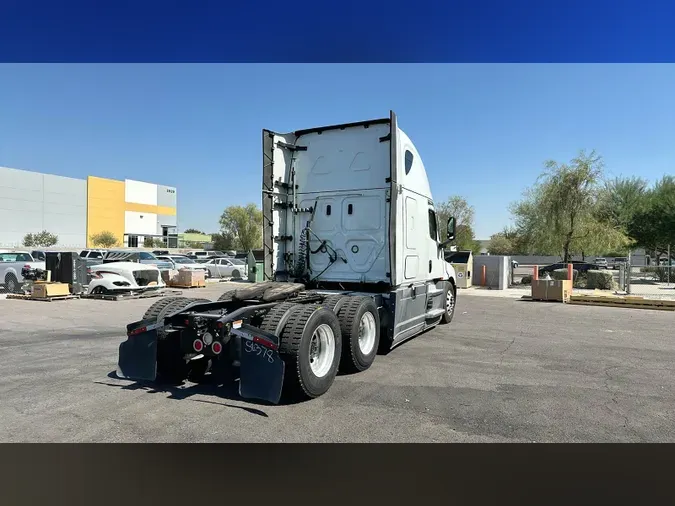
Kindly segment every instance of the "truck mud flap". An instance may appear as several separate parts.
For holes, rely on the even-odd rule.
[[[141,321],[127,325],[127,340],[121,343],[119,349],[118,367],[116,373],[119,378],[144,381],[153,381],[156,379],[157,361],[157,328],[159,325],[153,321]]]
[[[241,338],[240,378],[239,383],[239,395],[244,398],[263,400],[277,405],[281,398],[285,369],[285,364],[278,352],[279,339],[274,335],[248,325],[242,325],[238,328],[234,328],[232,332]]]

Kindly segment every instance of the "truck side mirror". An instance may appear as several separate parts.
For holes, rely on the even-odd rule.
[[[456,221],[454,217],[450,217],[448,220],[447,225],[447,241],[451,241],[455,239],[455,229]]]

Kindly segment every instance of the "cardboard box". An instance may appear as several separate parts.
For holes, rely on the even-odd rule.
[[[171,285],[173,281],[174,282],[178,275],[179,270],[171,269],[169,270],[162,270],[161,273],[162,279],[166,285]]]
[[[70,295],[70,288],[68,284],[55,282],[53,283],[35,283],[33,286],[32,297],[37,298],[42,298],[58,296]]]
[[[569,302],[573,289],[571,280],[532,280],[532,299],[537,300],[552,301],[565,302]]]
[[[196,286],[205,286],[205,275],[204,271],[194,271],[186,269],[182,269],[178,271],[178,274],[175,279],[175,285],[191,287]]]

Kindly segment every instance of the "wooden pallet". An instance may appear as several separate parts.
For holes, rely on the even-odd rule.
[[[142,293],[134,293],[134,292],[118,294],[91,294],[83,295],[82,298],[113,301],[128,300],[162,297],[169,295],[178,295],[182,292],[175,290],[168,290],[164,291],[157,291]]]
[[[660,310],[671,311],[675,311],[675,301],[654,299],[646,299],[642,297],[637,297],[599,296],[573,295],[570,300],[570,304],[593,306],[620,307],[627,308]]]
[[[569,300],[558,300],[546,299],[534,298],[530,295],[524,295],[520,298],[523,300],[538,302],[557,303],[569,303]]]
[[[66,295],[46,297],[33,297],[32,295],[20,294],[8,294],[7,299],[27,300],[36,301],[48,302],[64,300],[70,300],[79,299],[81,295]]]

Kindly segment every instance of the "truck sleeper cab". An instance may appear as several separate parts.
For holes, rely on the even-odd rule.
[[[283,394],[312,398],[327,392],[338,371],[363,371],[371,366],[379,349],[385,352],[431,327],[452,321],[456,299],[455,272],[444,260],[444,248],[454,237],[454,217],[449,220],[442,240],[423,162],[411,140],[398,127],[394,112],[387,118],[280,134],[263,129],[263,220],[264,282],[225,293],[215,303],[204,299],[166,298],[154,303],[141,320],[128,326],[128,340],[120,346],[119,375],[126,378],[154,380],[157,376],[174,381],[200,378],[209,370],[216,374],[239,374],[240,395],[277,403]]]

